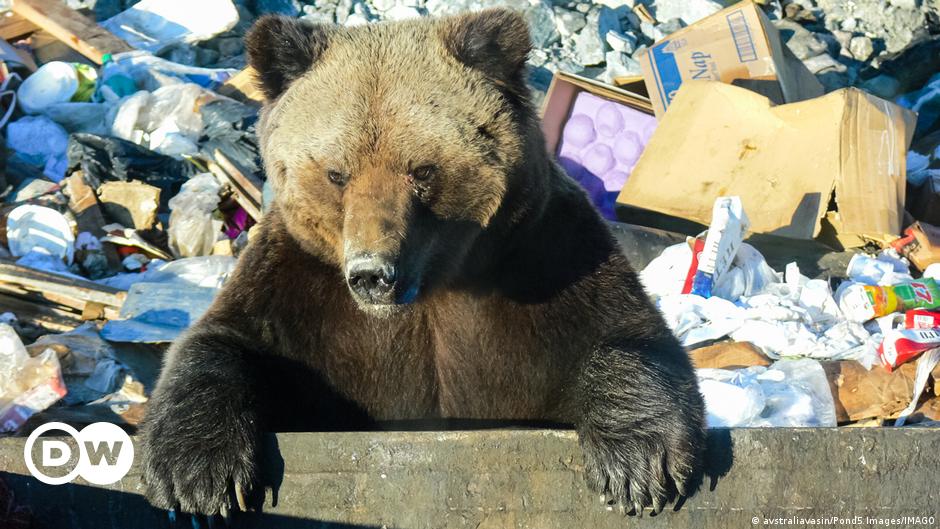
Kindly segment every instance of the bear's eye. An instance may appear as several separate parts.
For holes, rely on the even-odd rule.
[[[334,170],[330,170],[327,175],[330,181],[334,184],[339,186],[343,186],[347,183],[349,178],[346,174],[339,171]]]
[[[417,167],[409,172],[409,177],[417,182],[423,182],[429,180],[435,173],[437,169],[435,165],[425,165]]]

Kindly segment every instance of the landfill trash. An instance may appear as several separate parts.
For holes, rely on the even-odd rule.
[[[0,323],[0,432],[11,432],[20,428],[30,416],[47,408],[64,396],[67,391],[61,376],[60,366],[55,352],[48,349],[31,358],[13,328],[5,323]]]
[[[876,286],[854,283],[840,289],[838,297],[839,306],[842,311],[851,321],[862,322],[901,311],[920,308],[930,309],[940,307],[940,287],[931,277],[921,280],[898,284],[891,286]]]
[[[200,0],[196,2],[185,0],[143,0],[128,9],[100,23],[103,27],[135,48],[156,53],[178,43],[190,44],[208,39],[233,28],[239,21],[238,12],[231,0]]]
[[[710,221],[715,194],[740,197],[746,208],[761,214],[750,219],[752,232],[801,239],[828,237],[824,242],[843,247],[859,247],[869,241],[891,242],[901,232],[904,207],[905,157],[915,116],[907,110],[855,89],[843,89],[815,99],[773,107],[768,99],[749,90],[713,81],[684,83],[657,127],[617,200],[625,206],[621,220],[632,222],[631,211],[650,211],[704,224]],[[670,188],[684,191],[680,201],[671,193],[663,193],[663,182],[669,182]]]
[[[877,257],[873,258],[860,253],[853,256],[848,265],[846,274],[851,281],[873,286],[882,285],[891,286],[915,280],[910,274],[908,262],[901,259],[896,253],[889,249],[881,252]]]
[[[97,75],[96,71],[88,65],[55,61],[45,64],[23,81],[17,92],[18,103],[25,112],[31,114],[38,114],[52,104],[74,101],[89,101],[94,91]]]
[[[740,197],[720,197],[715,200],[711,222],[701,250],[697,255],[697,269],[694,274],[690,293],[705,297],[710,297],[715,283],[727,272],[738,253],[738,250],[749,227],[749,222],[741,203]]]
[[[98,197],[102,207],[110,218],[127,227],[138,229],[148,229],[153,227],[156,223],[161,194],[160,189],[138,181],[125,181],[103,182],[98,189]]]
[[[168,230],[170,247],[176,257],[191,257],[208,255],[221,232],[222,221],[213,217],[213,212],[217,208],[221,186],[215,176],[210,173],[203,173],[192,178],[183,185],[181,191],[168,203],[171,210]]]
[[[918,356],[926,351],[940,347],[940,327],[931,329],[893,329],[885,333],[883,342],[878,351],[881,362],[889,372],[898,366]]]
[[[923,222],[915,222],[905,230],[903,236],[891,243],[891,247],[906,258],[921,271],[926,271],[929,266],[940,262],[940,228]]]
[[[898,98],[898,103],[907,108],[918,113],[918,118],[916,134],[922,134],[933,129],[940,118],[940,74],[934,74],[922,88],[912,93],[906,94]]]
[[[112,55],[108,63],[103,66],[102,80],[104,84],[111,87],[109,90],[102,90],[101,95],[104,100],[116,101],[123,97],[131,95],[138,90],[153,91],[163,87],[176,84],[191,83],[207,89],[214,90],[220,87],[228,80],[238,73],[238,70],[227,68],[205,68],[180,64],[153,55],[144,51],[136,50]],[[128,83],[128,79],[133,82],[133,87]]]
[[[79,133],[69,136],[67,151],[69,171],[80,169],[86,184],[96,189],[105,181],[139,181],[161,189],[161,209],[166,208],[169,200],[178,193],[183,183],[191,176],[200,172],[193,164],[162,155],[132,142],[118,138]]]
[[[35,251],[49,255],[59,260],[71,264],[74,256],[74,235],[67,219],[60,213],[53,209],[41,206],[27,204],[19,206],[11,211],[8,216],[6,229],[9,249],[13,255],[19,257]]]
[[[921,309],[906,310],[904,323],[905,329],[929,329],[940,328],[940,312]]]
[[[54,182],[59,182],[64,178],[66,171],[66,148],[68,141],[68,134],[61,126],[44,116],[25,116],[8,124],[7,130],[6,146],[30,163],[37,166],[43,167],[43,174]]]
[[[710,80],[736,84],[759,92],[778,104],[814,98],[824,94],[823,87],[798,59],[786,47],[781,45],[779,32],[762,11],[750,0],[731,6],[657,41],[651,48],[640,51],[637,55],[657,117],[662,117],[682,83],[689,80]]]
[[[705,401],[706,411],[706,420],[708,427],[836,427],[835,406],[825,372],[819,362],[811,359],[794,360],[780,360],[767,367],[755,366],[740,370],[698,369],[699,387]]]
[[[234,257],[218,256],[185,258],[151,267],[145,272],[137,274],[123,274],[119,277],[128,287],[128,295],[120,314],[121,319],[108,321],[100,333],[107,340],[117,342],[163,343],[172,341],[209,308],[217,292],[233,269],[235,261]],[[106,282],[115,286],[115,277]]]
[[[893,426],[899,427],[906,423],[907,419],[916,409],[926,385],[927,381],[934,369],[940,362],[940,348],[934,348],[921,355],[917,362],[912,399],[910,403],[899,415]]]
[[[111,127],[114,136],[148,147],[153,151],[180,159],[186,155],[193,155],[199,152],[197,142],[202,132],[203,124],[198,109],[203,104],[218,97],[197,85],[190,83],[164,86],[152,92],[140,91],[121,102],[117,107]]]

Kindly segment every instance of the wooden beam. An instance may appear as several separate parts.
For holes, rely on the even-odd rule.
[[[126,291],[105,286],[86,280],[76,279],[13,264],[0,263],[0,290],[24,291],[37,294],[51,302],[71,307],[79,311],[84,311],[87,303],[92,302],[98,303],[114,310],[120,309],[126,297]]]
[[[214,162],[209,164],[210,171],[224,184],[228,184],[234,193],[235,199],[248,213],[256,221],[260,219],[262,214],[263,190],[263,183],[256,177],[243,169],[217,149],[213,154]]]
[[[99,64],[103,62],[103,55],[130,51],[134,50],[131,46],[91,20],[70,8],[60,0],[14,0],[13,12],[51,34],[86,57]]]
[[[12,12],[9,12],[0,18],[0,38],[10,41],[36,31],[38,28],[35,24]]]
[[[40,303],[19,298],[8,294],[0,293],[0,306],[5,311],[13,312],[21,323],[34,325],[48,332],[60,333],[72,330],[80,326],[83,322],[79,315],[71,312],[55,308]]]
[[[251,67],[246,67],[230,79],[219,88],[218,92],[223,95],[247,103],[251,103],[260,104],[264,102],[264,96],[256,85],[254,71]]]

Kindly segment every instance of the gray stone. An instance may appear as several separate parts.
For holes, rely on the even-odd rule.
[[[874,51],[872,40],[870,38],[863,36],[852,37],[849,46],[849,50],[855,59],[864,62],[870,58]]]
[[[814,34],[799,24],[790,20],[778,20],[774,22],[787,46],[794,55],[801,60],[805,60],[827,51],[827,45]]]
[[[563,37],[568,37],[583,29],[586,24],[586,19],[585,15],[579,12],[570,10],[560,7],[555,7],[553,10],[556,27],[559,33]]]
[[[846,66],[836,60],[831,56],[825,53],[812,57],[803,61],[803,63],[812,73],[816,74],[823,73],[827,71],[844,72],[846,71]]]
[[[584,66],[596,65],[604,62],[604,56],[606,41],[604,41],[599,33],[598,18],[598,11],[593,11],[587,15],[587,24],[576,36],[574,40],[575,48],[575,52],[579,63]]]
[[[368,24],[371,20],[358,13],[351,13],[346,19],[344,25],[347,27],[351,27],[360,26]]]
[[[632,9],[636,4],[636,0],[595,0],[595,4],[606,6],[613,9],[621,8],[625,7],[628,9]]]
[[[560,36],[551,6],[548,2],[543,0],[523,11],[529,25],[531,38],[534,46],[539,47],[547,47],[559,41]]]
[[[395,0],[372,0],[372,6],[379,11],[387,11],[391,9],[397,5]]]
[[[680,18],[686,25],[690,25],[699,20],[722,9],[723,5],[721,3],[710,0],[654,0],[652,3],[651,12],[658,21],[663,21],[670,20],[674,18]]]
[[[620,33],[612,31],[609,31],[605,37],[607,43],[614,51],[631,55],[635,52],[639,40],[634,35],[627,33]]]
[[[389,20],[403,20],[415,18],[420,18],[422,15],[421,11],[416,7],[403,5],[396,5],[384,13],[384,17]]]
[[[353,6],[353,0],[339,0],[335,9],[335,16],[334,18],[337,24],[344,25],[347,19],[352,12]]]
[[[664,35],[668,35],[677,31],[685,27],[681,19],[675,18],[661,23],[657,25],[657,29]]]
[[[606,69],[601,77],[602,81],[613,84],[615,78],[619,77],[638,76],[642,75],[640,64],[635,60],[626,54],[615,51],[606,52]]]
[[[901,1],[888,3],[883,0],[854,0],[850,3],[843,0],[817,0],[817,5],[825,14],[826,25],[829,30],[840,29],[864,35],[874,40],[883,40],[886,53],[894,53],[900,51],[910,45],[929,38],[925,10],[917,6],[918,2]]]
[[[656,26],[650,23],[646,22],[641,22],[640,29],[643,35],[644,35],[652,41],[656,42],[660,40],[665,37],[662,31]]]
[[[307,5],[309,6],[304,6],[303,15],[299,18],[313,23],[322,24],[335,24],[335,9],[327,11],[325,10],[320,10],[313,6]]]

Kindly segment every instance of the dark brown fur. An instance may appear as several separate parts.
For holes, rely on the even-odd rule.
[[[147,415],[145,477],[153,504],[212,515],[228,504],[232,486],[257,487],[259,435],[264,429],[370,429],[379,421],[438,418],[453,419],[534,420],[575,424],[580,434],[590,484],[632,509],[659,508],[693,485],[702,465],[703,407],[689,360],[643,291],[639,281],[582,191],[551,161],[523,83],[523,62],[529,46],[523,19],[509,11],[495,10],[439,21],[413,21],[351,29],[315,28],[276,18],[262,19],[249,36],[248,49],[269,99],[260,128],[265,163],[278,191],[275,205],[259,225],[235,273],[209,312],[172,348]],[[363,254],[395,268],[394,302],[376,302],[351,293],[349,263]],[[432,173],[416,172],[415,167],[434,166]]]

